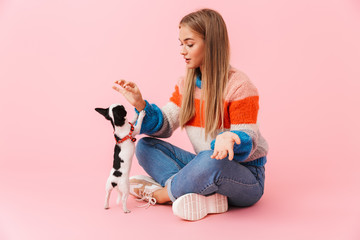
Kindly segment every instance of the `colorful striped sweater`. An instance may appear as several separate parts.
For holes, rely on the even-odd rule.
[[[257,122],[257,118],[259,106],[259,96],[256,88],[244,73],[232,67],[229,73],[229,80],[225,96],[224,131],[230,131],[236,133],[240,138],[241,144],[234,144],[234,160],[240,162],[245,165],[264,166],[266,162],[266,157],[268,150],[268,146],[266,141],[260,133]],[[142,124],[141,133],[160,138],[170,137],[175,130],[179,127],[179,117],[183,88],[185,79],[181,78],[176,86],[169,102],[161,109],[155,104],[150,104],[146,101],[146,105],[145,109],[146,115]],[[200,118],[200,108],[201,80],[197,78],[195,94],[195,106],[196,112],[194,117],[185,125],[185,129],[194,149],[196,155],[201,151],[214,149],[215,140],[208,137],[205,141],[204,133],[204,129],[201,125]],[[215,134],[223,133],[219,128]]]

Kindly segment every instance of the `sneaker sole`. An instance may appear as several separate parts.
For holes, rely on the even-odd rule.
[[[217,193],[209,196],[204,196],[194,193],[190,193],[180,197],[174,202],[172,207],[174,215],[175,215],[185,220],[194,221],[199,220],[203,218],[209,214],[226,212],[228,209],[228,204],[227,197],[223,195]]]

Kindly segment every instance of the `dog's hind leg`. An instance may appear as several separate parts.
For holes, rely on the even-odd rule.
[[[127,208],[127,201],[129,194],[129,188],[124,186],[123,183],[121,187],[120,185],[118,189],[117,190],[119,191],[119,195],[117,200],[119,204],[120,200],[121,200],[122,204],[122,206],[124,213],[128,213],[132,212]]]
[[[113,188],[114,187],[110,184],[108,182],[106,185],[106,192],[105,201],[104,208],[107,209],[109,208],[109,200],[111,192]]]
[[[117,202],[116,200],[117,205],[119,205],[121,200],[121,195],[122,195],[120,190],[119,189],[118,187],[117,189],[118,193]]]
[[[122,199],[121,197],[122,201],[122,205],[124,213],[130,213],[131,211],[127,209],[127,201],[129,194],[127,191],[126,193],[122,193]]]

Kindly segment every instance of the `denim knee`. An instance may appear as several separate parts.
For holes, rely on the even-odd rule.
[[[144,157],[146,156],[146,149],[149,147],[151,147],[151,143],[153,139],[154,138],[149,137],[146,137],[139,139],[137,142],[135,150],[135,154],[138,160],[140,166],[143,166],[143,164],[146,160],[148,158]]]
[[[200,178],[204,178],[209,179],[207,178],[212,177],[214,181],[218,178],[221,172],[225,167],[226,169],[227,162],[223,160],[219,160],[211,158],[211,156],[213,152],[212,150],[207,150],[199,153],[197,157],[197,163],[194,167],[196,168],[196,170],[191,172],[195,175],[189,177],[195,180],[195,179]]]

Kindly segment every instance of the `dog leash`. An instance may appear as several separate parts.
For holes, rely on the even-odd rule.
[[[120,144],[128,139],[131,139],[132,142],[135,142],[136,140],[136,138],[132,137],[132,134],[134,130],[134,126],[133,124],[129,122],[129,123],[131,126],[130,131],[128,135],[121,139],[115,135],[115,132],[114,135],[115,139],[118,144]]]

